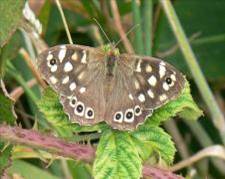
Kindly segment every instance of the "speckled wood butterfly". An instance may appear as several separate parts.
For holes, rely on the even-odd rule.
[[[151,57],[141,56],[126,54],[119,54],[119,51],[109,44],[101,48],[95,48],[78,45],[61,45],[50,48],[39,55],[38,60],[38,66],[40,71],[44,78],[59,95],[62,104],[71,121],[84,125],[92,125],[104,121],[109,124],[112,128],[122,130],[134,130],[138,125],[142,124],[147,117],[152,115],[153,111],[169,101],[178,97],[184,87],[185,82],[184,77],[177,69],[165,62],[159,59]]]

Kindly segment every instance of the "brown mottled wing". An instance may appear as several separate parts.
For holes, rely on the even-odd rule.
[[[96,49],[90,47],[74,45],[61,45],[50,48],[39,55],[38,60],[38,67],[45,80],[49,83],[52,88],[59,94],[61,102],[63,106],[65,111],[69,117],[72,122],[76,122],[83,125],[89,125],[97,123],[104,119],[105,106],[105,102],[103,93],[104,87],[102,82],[104,77],[105,70],[104,65],[104,55],[102,54]]]
[[[148,57],[135,56],[134,55],[123,54],[119,56],[118,63],[111,93],[113,93],[109,96],[105,97],[107,102],[107,107],[105,117],[106,122],[116,129],[123,130],[131,130],[135,129],[138,125],[143,123],[145,119],[148,116],[152,115],[153,111],[154,110],[165,104],[169,101],[177,98],[184,88],[185,80],[183,76],[179,71],[169,64],[159,59]]]

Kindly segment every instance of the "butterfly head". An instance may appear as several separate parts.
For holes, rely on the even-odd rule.
[[[106,54],[108,56],[118,56],[120,53],[118,48],[115,48],[114,44],[112,43],[110,44],[104,45],[102,48],[102,49]]]

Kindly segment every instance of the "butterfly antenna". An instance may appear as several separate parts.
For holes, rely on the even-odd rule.
[[[109,38],[100,24],[97,20],[98,19],[93,18],[93,19],[99,27],[102,32],[110,44],[111,44],[111,40]]]
[[[125,35],[127,36],[135,29],[139,26],[141,25],[139,24],[137,24],[135,25],[128,30]],[[120,39],[114,46],[115,49],[116,47],[122,40],[122,38],[120,38]]]
[[[56,3],[59,11],[64,25],[68,39],[69,43],[72,44],[73,44],[72,38],[68,27],[68,24],[67,24],[65,16],[60,3],[59,0],[55,0]]]

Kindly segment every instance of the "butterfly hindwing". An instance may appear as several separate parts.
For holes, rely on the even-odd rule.
[[[62,45],[53,47],[44,52],[39,55],[38,64],[39,69],[42,74],[44,78],[60,96],[60,100],[63,105],[65,111],[69,116],[70,120],[73,122],[77,122],[81,124],[91,125],[99,122],[103,120],[105,103],[104,103],[103,96],[104,98],[103,91],[104,88],[101,82],[104,75],[100,74],[104,72],[103,66],[104,66],[102,57],[100,53],[98,53],[92,48],[82,46],[72,45]],[[98,89],[96,91],[96,84]]]

